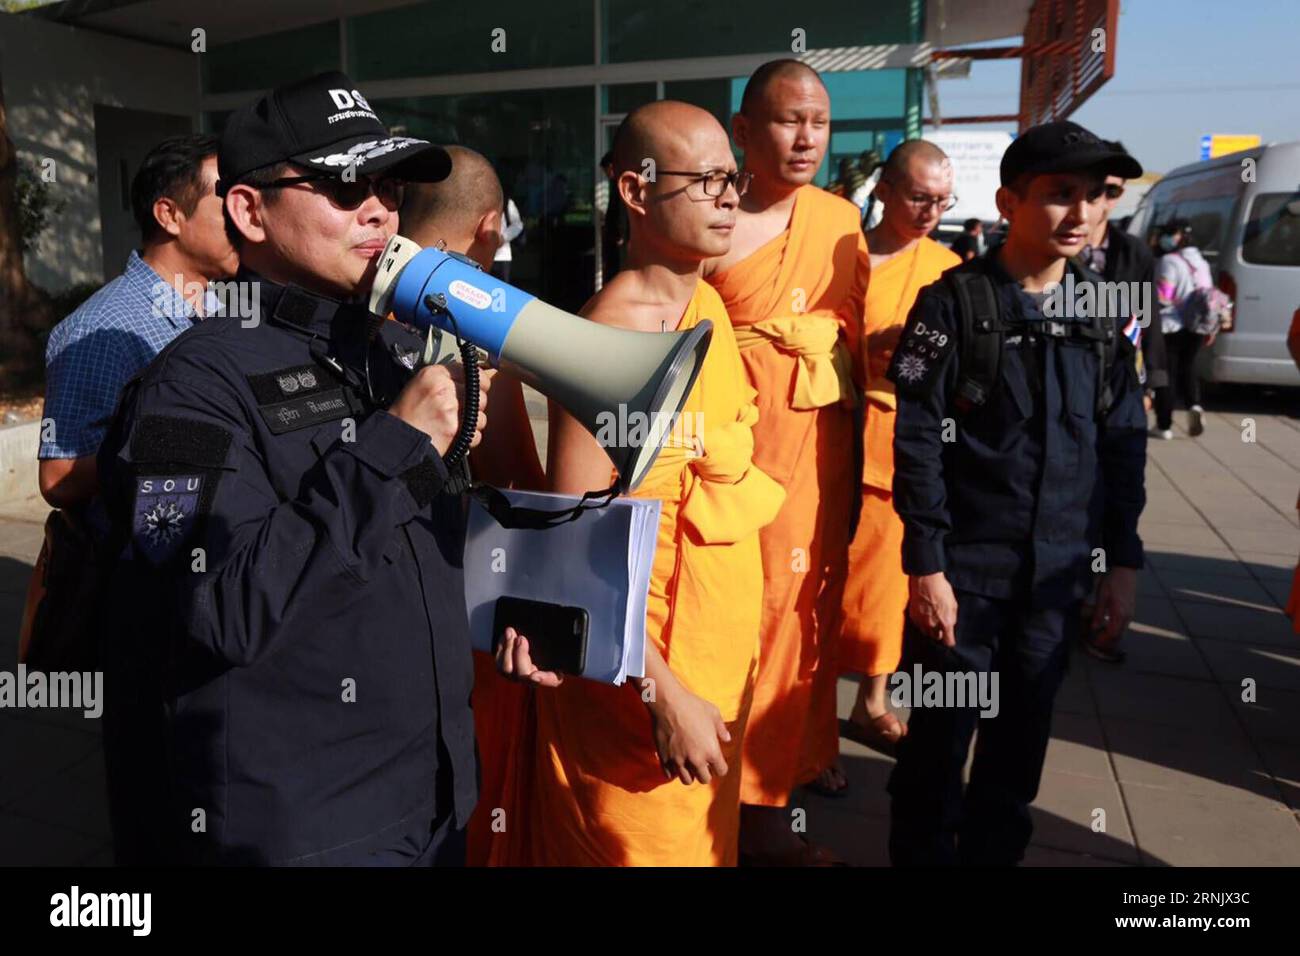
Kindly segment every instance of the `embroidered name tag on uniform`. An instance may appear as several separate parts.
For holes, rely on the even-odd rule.
[[[145,475],[137,477],[132,529],[133,538],[140,552],[155,565],[159,565],[174,557],[192,530],[199,511],[204,483],[208,476],[201,474],[186,475]]]
[[[275,403],[281,400],[326,390],[337,382],[317,365],[300,365],[246,377],[259,404]]]
[[[954,335],[941,329],[928,327],[923,321],[916,321],[907,327],[894,353],[887,376],[899,388],[908,393],[919,395],[927,394],[933,386],[939,372],[955,344]]]
[[[342,388],[335,388],[288,400],[259,406],[259,411],[271,432],[278,435],[302,428],[344,418],[352,412]]]

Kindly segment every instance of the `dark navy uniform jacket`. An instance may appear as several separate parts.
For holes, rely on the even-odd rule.
[[[108,619],[109,682],[140,755],[110,783],[126,800],[156,801],[156,840],[180,859],[256,863],[363,863],[403,839],[418,849],[436,817],[463,827],[476,801],[476,762],[471,711],[472,666],[462,582],[464,515],[461,499],[442,492],[448,471],[425,434],[384,411],[404,384],[421,340],[395,322],[368,322],[366,310],[267,282],[245,271],[237,278],[259,284],[257,325],[247,316],[213,317],[175,339],[129,389],[98,461],[119,547]]]
[[[1106,566],[1142,567],[1143,551],[1136,524],[1145,502],[1146,419],[1129,342],[1120,335],[1119,352],[1108,373],[1114,401],[1103,418],[1096,414],[1099,358],[1090,343],[1040,334],[1044,318],[1036,303],[1005,273],[991,253],[954,268],[953,272],[981,270],[993,280],[1001,318],[1018,326],[1005,333],[999,379],[987,401],[961,414],[952,401],[959,380],[960,326],[955,299],[942,279],[923,290],[910,314],[890,368],[898,389],[893,500],[904,525],[903,568],[911,576],[943,571],[954,588],[994,598],[1025,600],[1039,607],[1062,607],[1081,599],[1089,589],[1094,544],[1104,548]],[[1096,278],[1070,263],[1076,282]],[[915,347],[918,337],[944,347]],[[1094,500],[1093,489],[1099,479],[1105,487]]]

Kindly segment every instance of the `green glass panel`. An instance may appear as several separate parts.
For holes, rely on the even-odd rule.
[[[602,88],[603,112],[611,114],[626,113],[644,104],[655,101],[657,89],[656,83],[636,83],[606,86]]]
[[[558,306],[576,311],[592,293],[594,269],[593,193],[596,174],[594,151],[594,90],[590,87],[371,100],[382,120],[396,133],[463,145],[480,152],[491,161],[525,221],[525,235],[513,245],[512,282]]]
[[[913,42],[909,0],[873,0],[869,3],[847,3],[842,0],[804,0],[798,4],[783,0],[745,0],[744,4],[701,3],[696,0],[602,0],[603,48],[607,62],[617,62],[791,51],[795,29],[803,30],[805,49]]]
[[[339,23],[333,20],[293,30],[228,43],[213,47],[202,57],[205,93],[212,94],[268,88],[326,71],[339,69]]]
[[[730,120],[732,112],[730,91],[731,79],[714,79],[667,82],[664,88],[666,99],[679,100],[701,107],[711,113],[730,135]]]
[[[556,5],[517,0],[503,0],[489,4],[420,3],[350,18],[348,24],[349,61],[354,79],[365,80],[582,65],[593,63],[593,8],[587,0],[564,2],[562,16]]]

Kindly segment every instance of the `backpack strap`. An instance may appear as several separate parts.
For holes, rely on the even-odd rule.
[[[998,383],[1005,325],[1000,318],[995,289],[987,276],[980,271],[949,272],[947,277],[955,295],[960,331],[959,377],[953,400],[954,408],[963,415],[973,408],[985,404]]]
[[[1072,323],[1070,328],[1074,335],[1091,343],[1097,358],[1096,417],[1103,417],[1109,410],[1115,398],[1110,387],[1110,374],[1120,348],[1120,337],[1116,331],[1116,323],[1114,317],[1099,315],[1093,315],[1086,324],[1080,323]],[[1101,312],[1106,310],[1093,310]]]

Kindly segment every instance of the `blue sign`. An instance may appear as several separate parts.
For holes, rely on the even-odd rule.
[[[1205,135],[1200,138],[1200,160],[1207,160],[1211,158],[1212,135]]]

